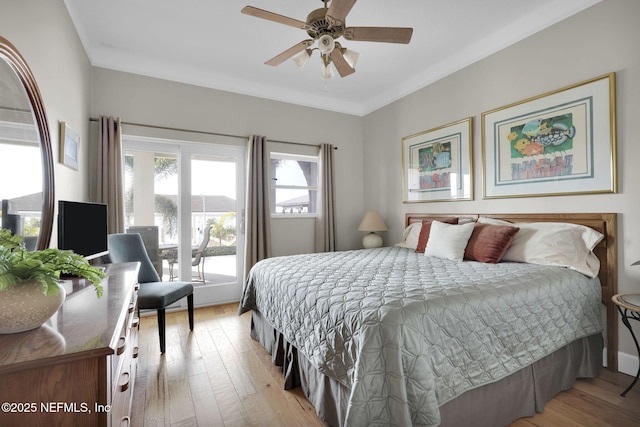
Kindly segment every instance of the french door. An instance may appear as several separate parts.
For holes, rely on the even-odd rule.
[[[177,280],[194,282],[195,305],[209,305],[238,300],[241,293],[244,268],[244,236],[243,221],[244,207],[245,151],[243,147],[161,140],[151,138],[123,136],[125,175],[125,200],[126,226],[128,232],[140,232],[158,272],[164,281]],[[151,233],[152,238],[145,239],[145,232]],[[186,301],[177,304],[186,305]]]

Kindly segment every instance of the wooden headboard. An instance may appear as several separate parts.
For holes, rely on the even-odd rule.
[[[606,237],[595,247],[594,252],[599,259],[601,265],[599,275],[602,291],[602,302],[606,307],[606,316],[607,368],[617,373],[618,367],[617,357],[618,349],[618,312],[611,298],[617,293],[617,253],[616,246],[617,214],[613,213],[551,213],[521,214],[441,214],[407,213],[405,217],[405,225],[424,220],[432,220],[445,217],[453,217],[475,219],[482,217],[488,217],[513,222],[563,222],[583,225],[595,229]]]

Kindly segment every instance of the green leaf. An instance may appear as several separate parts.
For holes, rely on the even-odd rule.
[[[52,294],[58,291],[57,283],[61,274],[68,274],[88,279],[94,286],[97,296],[101,299],[103,292],[101,282],[105,274],[101,269],[91,266],[85,258],[71,251],[52,248],[36,251],[26,251],[20,236],[13,236],[9,230],[0,228],[0,290],[15,286],[19,286],[20,282],[27,280],[33,280],[40,284],[45,294]]]

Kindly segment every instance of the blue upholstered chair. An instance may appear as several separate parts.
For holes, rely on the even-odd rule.
[[[110,260],[115,263],[136,261],[141,263],[138,279],[140,285],[138,293],[138,309],[156,309],[157,313],[161,353],[165,353],[165,308],[182,298],[187,297],[189,326],[193,331],[193,285],[189,282],[162,282],[155,269],[146,251],[140,234],[132,233],[108,234],[108,247]]]

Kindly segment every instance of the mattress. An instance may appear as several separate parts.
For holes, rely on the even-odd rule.
[[[601,333],[600,282],[565,268],[518,263],[488,264],[470,261],[460,262],[425,256],[409,249],[392,247],[374,249],[270,258],[257,263],[252,269],[245,284],[240,312],[255,310],[296,349],[311,366],[349,391],[344,424],[349,426],[388,425],[437,425],[441,422],[439,407],[468,391],[500,380],[579,339]]]

